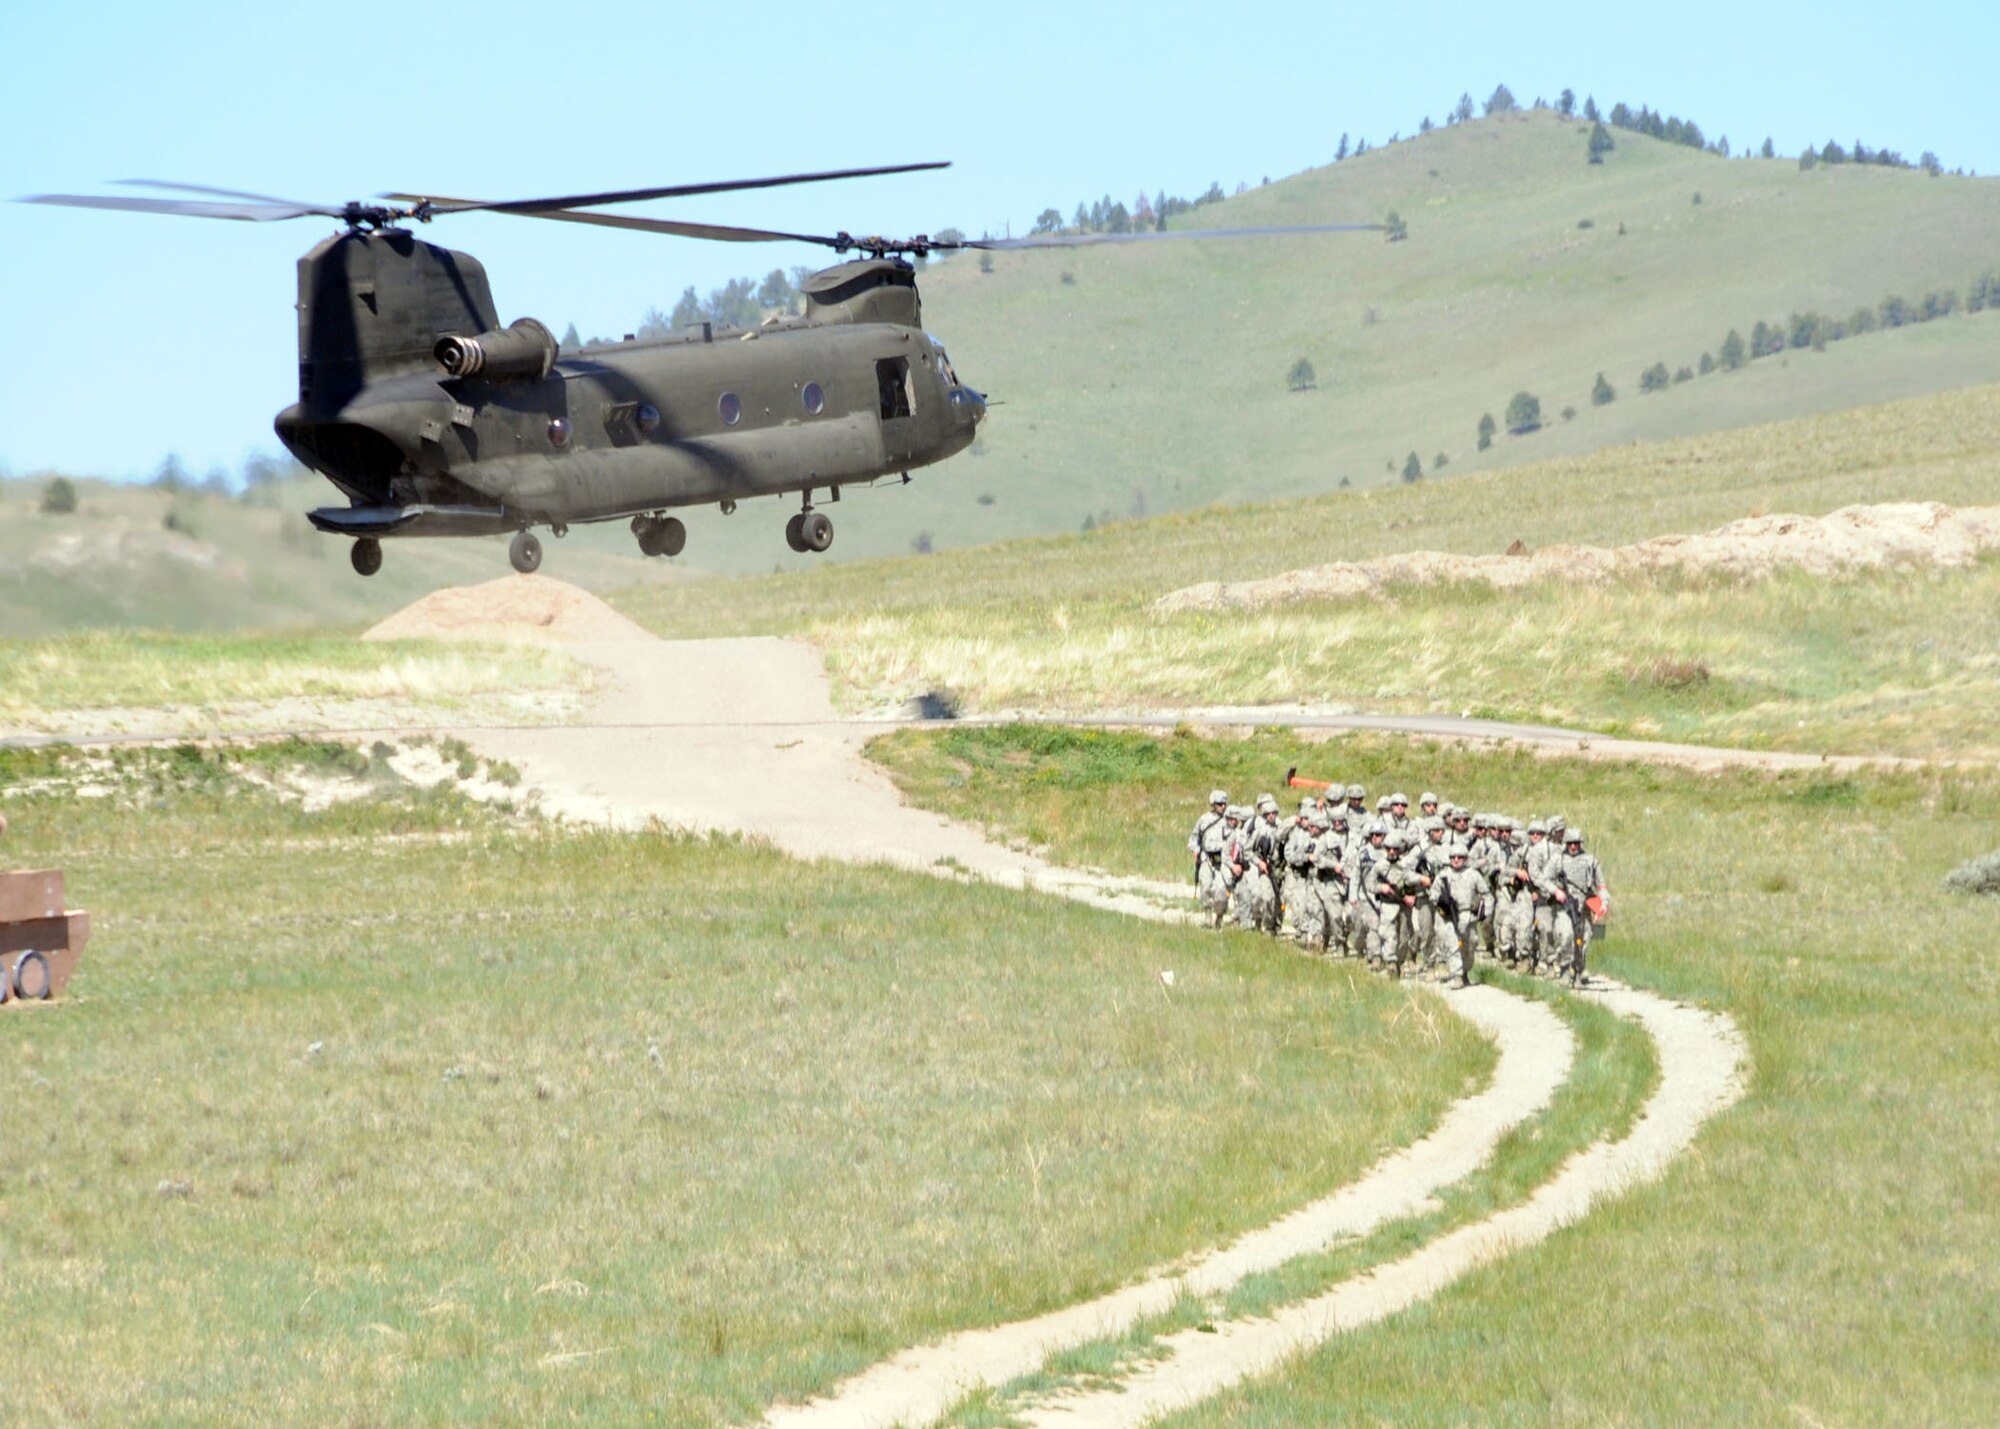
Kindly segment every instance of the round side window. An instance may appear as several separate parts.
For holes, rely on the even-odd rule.
[[[808,382],[803,389],[802,398],[805,409],[809,414],[818,415],[825,410],[825,398],[823,388],[816,382]]]
[[[558,417],[550,420],[547,427],[548,440],[553,447],[561,448],[569,442],[570,426],[566,419]]]
[[[724,392],[719,401],[719,413],[725,425],[732,427],[738,424],[742,415],[742,404],[739,397],[734,392]]]
[[[635,414],[636,426],[641,433],[650,434],[658,428],[661,418],[660,413],[656,406],[649,403],[640,405]]]

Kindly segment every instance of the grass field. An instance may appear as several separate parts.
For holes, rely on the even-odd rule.
[[[253,753],[0,751],[10,864],[61,864],[97,931],[68,1003],[0,1016],[14,1089],[0,1150],[0,1284],[16,1369],[0,1378],[0,1421],[87,1423],[735,1422],[946,1329],[1056,1307],[1262,1222],[1353,1176],[1485,1076],[1491,1050],[1456,1023],[1409,1016],[1406,995],[1232,935],[1216,938],[950,880],[791,862],[754,843],[569,831],[385,776],[380,758],[298,743]],[[264,791],[262,777],[293,763],[364,782],[369,795],[310,815]]]
[[[2000,703],[2000,570],[1993,564],[1913,579],[1902,571],[1841,582],[1788,575],[1757,585],[1687,576],[1496,595],[1482,586],[1400,591],[1395,602],[1313,602],[1261,612],[1154,613],[1157,596],[1199,580],[1234,580],[1410,549],[1497,553],[1511,542],[1619,544],[1658,534],[1700,531],[1761,511],[1821,514],[1849,503],[1894,501],[2000,502],[2000,387],[1988,387],[1737,432],[1624,448],[1524,468],[1296,502],[1198,512],[1112,526],[1085,536],[1011,543],[917,560],[854,564],[811,574],[619,594],[619,607],[665,635],[800,632],[824,648],[843,703],[865,709],[936,689],[952,691],[967,709],[1132,709],[1232,703],[1337,702],[1375,710],[1474,712],[1635,733],[1798,750],[1971,757],[2000,754],[1986,709]]]
[[[98,734],[122,728],[201,731],[356,723],[438,722],[474,714],[510,719],[530,719],[573,706],[590,683],[585,670],[559,649],[528,644],[489,647],[423,642],[362,643],[344,634],[198,636],[98,630],[34,640],[0,641],[0,729]]]
[[[1212,783],[1240,797],[1270,786],[1291,762],[1380,791],[1432,789],[1463,803],[1532,815],[1559,808],[1589,833],[1615,893],[1615,928],[1595,962],[1616,977],[1726,1009],[1746,1033],[1755,1064],[1750,1092],[1660,1184],[1631,1192],[1540,1247],[1477,1272],[1426,1305],[1303,1357],[1292,1371],[1170,1422],[1245,1425],[1408,1422],[1769,1423],[1985,1423],[2000,1400],[2000,1273],[1985,1248],[2000,1241],[1992,1128],[2000,1118],[2000,1051],[1985,1017],[1999,986],[1990,956],[1991,900],[1942,893],[1943,874],[2000,844],[2000,775],[1961,772],[1857,777],[1685,773],[1639,766],[1583,765],[1438,745],[1350,738],[1305,747],[1277,732],[1237,741],[1016,728],[897,734],[871,747],[915,799],[1047,846],[1058,859],[1157,875],[1178,866],[1184,830]]]

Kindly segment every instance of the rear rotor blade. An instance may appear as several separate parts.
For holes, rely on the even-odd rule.
[[[524,200],[494,202],[439,199],[422,194],[396,193],[381,195],[398,202],[428,203],[434,213],[485,211],[533,214],[556,209],[568,209],[723,192],[765,188],[945,168],[949,162],[922,163],[808,173],[741,180],[724,181]]]
[[[931,247],[939,249],[957,248],[1005,251],[1042,248],[1062,248],[1164,240],[1201,239],[1229,239],[1245,237],[1342,232],[1383,231],[1381,224],[1344,224],[1267,227],[1215,230],[1172,229],[1131,232],[1033,236],[1025,238],[965,240],[953,243],[932,242]]]
[[[46,194],[24,197],[21,202],[99,209],[167,214],[247,221],[273,221],[313,215],[343,218],[343,210],[304,204],[271,204],[227,203],[130,197]]]

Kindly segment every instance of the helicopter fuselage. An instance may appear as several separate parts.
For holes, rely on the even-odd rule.
[[[984,397],[959,381],[941,345],[922,329],[913,269],[894,259],[857,260],[821,272],[806,284],[806,313],[742,331],[690,328],[662,340],[628,341],[561,357],[544,326],[528,318],[499,330],[482,267],[469,257],[391,232],[342,235],[316,247],[300,264],[300,401],[277,417],[275,430],[296,456],[340,487],[351,503],[310,513],[319,529],[355,538],[476,535],[631,518],[636,532],[671,509],[796,492],[810,511],[815,493],[902,475],[969,447],[985,411]]]

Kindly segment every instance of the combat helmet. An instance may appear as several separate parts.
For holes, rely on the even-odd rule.
[[[1345,798],[1350,801],[1355,800],[1365,800],[1366,794],[1365,787],[1357,783],[1348,785],[1345,792]]]
[[[1546,820],[1540,819],[1535,819],[1528,822],[1527,831],[1530,835],[1537,834],[1547,835],[1548,829]]]
[[[1225,790],[1219,789],[1213,789],[1210,794],[1208,802],[1211,806],[1218,803],[1228,805],[1228,796]]]

